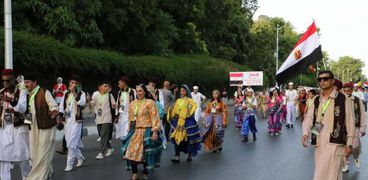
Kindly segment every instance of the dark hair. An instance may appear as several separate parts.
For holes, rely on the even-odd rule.
[[[332,71],[326,70],[322,70],[324,71],[320,71],[318,74],[319,77],[321,74],[329,74],[331,79],[334,79],[334,73],[333,75]]]
[[[145,84],[142,83],[138,85],[135,87],[140,87],[144,90],[145,94],[145,98],[148,99],[154,100],[153,99],[153,98],[149,91],[148,90]]]
[[[314,89],[312,89],[308,91],[314,95],[318,94],[316,93],[318,92]]]
[[[122,81],[126,83],[127,84],[131,83],[130,82],[130,80],[128,76],[124,75],[125,76],[121,76],[119,79],[119,81]]]
[[[280,94],[280,90],[279,89],[275,87],[275,88],[272,89],[269,93],[269,95],[270,99],[273,95],[273,91],[276,90],[277,90],[278,97]]]
[[[69,77],[69,81],[75,80],[74,81],[80,82],[80,78],[79,75],[75,74],[73,74]]]
[[[30,80],[34,82],[38,79],[37,78],[36,75],[32,74],[29,74],[24,76],[24,80]]]
[[[191,96],[191,92],[189,88],[186,84],[184,84],[180,87],[183,88],[186,90],[187,96],[187,97],[192,98]]]

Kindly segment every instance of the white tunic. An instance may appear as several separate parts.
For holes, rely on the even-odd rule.
[[[82,123],[76,121],[77,107],[78,106],[85,106],[86,104],[86,96],[84,92],[82,92],[81,96],[79,101],[77,102],[73,94],[69,92],[69,96],[68,99],[65,99],[65,93],[59,106],[59,112],[66,114],[66,110],[70,112],[70,117],[66,117],[65,120],[65,128],[64,126],[65,139],[67,143],[67,147],[74,148],[82,148],[83,146],[81,139],[82,131]],[[64,101],[66,101],[66,108],[64,108]]]
[[[27,125],[17,126],[19,127],[14,127],[13,124],[5,124],[3,119],[3,125],[0,129],[0,161],[11,161],[13,162],[18,161],[29,160],[30,155],[29,154],[29,130]],[[24,113],[26,109],[27,96],[26,91],[22,90],[20,92],[19,99],[17,105],[13,108],[8,102],[3,102],[3,110],[1,118],[4,119],[5,109],[8,108],[13,109],[17,112]],[[13,96],[8,93],[4,93],[9,96]]]
[[[195,112],[195,119],[198,123],[201,118],[201,114],[202,110],[201,105],[203,100],[207,98],[202,94],[199,92],[196,93],[192,92],[191,94],[192,98],[195,102],[197,104],[197,108]]]
[[[134,91],[130,89],[127,92],[123,91],[119,95],[117,101],[120,101],[120,107],[117,107],[116,115],[117,114],[119,113],[119,117],[118,121],[115,125],[116,131],[116,139],[122,139],[126,137],[128,133],[129,125],[129,121],[128,117],[129,113],[130,95],[130,91]]]
[[[298,93],[295,89],[289,90],[289,89],[285,91],[285,95],[287,100],[287,104],[295,104],[296,102],[296,98],[298,97]]]

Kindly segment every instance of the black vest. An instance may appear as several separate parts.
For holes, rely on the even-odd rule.
[[[360,103],[360,99],[357,97],[353,96],[354,98],[353,103],[354,113],[355,121],[355,125],[356,127],[360,127],[361,115],[360,109],[361,111]]]
[[[77,105],[77,110],[78,112],[76,114],[76,119],[74,120],[78,121],[82,121],[83,120],[83,116],[82,112],[83,108],[82,106]],[[63,103],[64,107],[64,112],[66,107],[67,107],[66,102],[66,99],[67,101],[69,94],[72,92],[68,91],[67,91],[64,97],[64,101],[63,99],[64,105]],[[77,96],[75,100],[78,102],[80,99],[82,95],[82,91],[79,91],[77,94]]]
[[[330,135],[330,143],[340,144],[345,145],[347,140],[347,131],[345,121],[345,106],[346,96],[339,92],[338,93],[334,100],[335,105],[334,106],[334,120],[333,131]],[[320,101],[321,100],[320,96],[316,96],[314,100],[314,107],[315,105],[313,120],[313,126],[316,122],[317,117]],[[316,146],[317,142],[317,136],[313,134],[312,133],[311,139],[312,137],[312,141],[311,144]]]

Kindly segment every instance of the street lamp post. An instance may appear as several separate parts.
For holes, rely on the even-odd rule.
[[[5,66],[4,64],[5,69],[13,69],[13,61],[12,42],[12,19],[11,0],[4,0],[4,9],[5,27],[5,62],[4,60]]]
[[[277,74],[279,66],[279,31],[282,27],[279,26],[279,24],[277,24],[276,29],[276,51],[275,55],[276,61],[276,74]]]

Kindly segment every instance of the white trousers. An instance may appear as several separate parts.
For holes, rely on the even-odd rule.
[[[200,122],[202,109],[201,108],[199,105],[195,111],[195,120],[198,122]]]
[[[82,153],[81,152],[80,148],[76,148],[68,147],[67,165],[70,166],[74,166],[75,162],[79,159],[82,159],[83,157]]]
[[[3,161],[1,161],[0,164],[0,180],[11,180],[11,169],[12,165],[11,162]]]
[[[287,121],[287,124],[294,124],[296,117],[296,107],[295,103],[293,103],[287,102],[287,113],[286,117]]]
[[[5,161],[0,161],[0,180],[11,180],[11,170],[12,166],[13,166],[11,162]],[[29,160],[24,160],[26,161],[21,161],[19,164],[22,175],[22,177],[27,177],[29,172],[31,169],[31,168]]]

